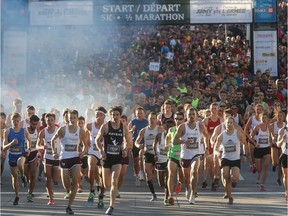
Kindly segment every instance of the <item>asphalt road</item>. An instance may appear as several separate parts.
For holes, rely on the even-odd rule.
[[[178,197],[179,206],[176,201],[174,206],[164,206],[163,202],[164,196],[163,189],[158,187],[155,179],[154,184],[158,197],[158,201],[150,202],[151,195],[145,182],[142,181],[140,187],[136,187],[132,169],[132,163],[130,163],[124,184],[120,191],[121,198],[117,199],[115,208],[114,215],[147,215],[151,216],[170,215],[247,215],[282,215],[287,215],[287,203],[284,199],[284,186],[278,186],[276,182],[277,174],[269,170],[269,176],[265,188],[266,192],[260,192],[259,187],[256,183],[256,174],[249,173],[248,168],[249,162],[242,164],[241,174],[243,178],[232,192],[234,199],[234,205],[227,205],[227,199],[223,199],[224,192],[223,185],[215,192],[211,192],[210,179],[208,183],[209,185],[205,190],[200,187],[202,176],[200,177],[198,195],[195,205],[190,205],[185,197],[184,188]],[[65,193],[61,184],[54,188],[55,194],[55,205],[51,206],[47,206],[47,199],[45,189],[45,180],[36,182],[34,202],[30,203],[26,200],[27,189],[20,186],[20,198],[18,206],[14,206],[13,202],[15,195],[12,188],[9,167],[6,162],[1,188],[1,215],[21,216],[40,215],[65,215],[65,209],[68,201],[63,199]],[[76,215],[103,215],[109,204],[109,194],[107,191],[104,200],[104,209],[98,209],[96,203],[93,205],[87,203],[88,193],[88,183],[83,180],[83,193],[77,194],[75,201],[72,207]]]

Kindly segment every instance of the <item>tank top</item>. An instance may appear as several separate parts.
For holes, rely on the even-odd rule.
[[[239,114],[237,113],[235,117],[233,117],[235,123],[238,124],[239,124]]]
[[[111,121],[109,121],[108,124],[108,132],[105,136],[104,134],[104,150],[107,156],[115,156],[123,158],[122,157],[122,151],[121,147],[123,142],[123,125],[121,122],[119,128],[115,129],[112,126]]]
[[[163,163],[167,162],[167,150],[165,150],[165,135],[167,134],[163,133],[162,132],[161,137],[160,143],[157,143],[157,145],[156,150],[157,148],[158,162],[156,163]]]
[[[274,132],[273,130],[275,141],[277,141],[279,132],[280,129],[282,129],[277,126],[277,122],[272,123],[274,124]],[[283,127],[285,125],[283,122]]]
[[[44,140],[44,144],[45,148],[44,157],[45,159],[54,160],[52,153],[52,149],[51,140],[52,138],[56,133],[58,129],[56,126],[54,130],[51,134],[48,132],[48,128],[46,128],[48,127],[44,128],[45,137]],[[60,150],[58,146],[57,148],[57,152],[60,152]],[[59,143],[59,140],[56,140],[56,143]]]
[[[253,114],[252,118],[251,127],[249,127],[253,130],[254,127],[262,123],[261,122],[261,121],[256,119],[256,118]]]
[[[175,123],[173,116],[174,116],[174,113],[172,112],[170,117],[165,117],[165,115],[166,114],[162,113],[160,124],[161,125],[165,124],[166,121],[171,120]]]
[[[98,158],[101,158],[101,155],[96,145],[96,144],[95,140],[97,135],[99,131],[99,129],[95,127],[95,123],[94,121],[91,125],[91,128],[92,126],[90,133],[89,131],[90,137],[90,146],[88,150],[88,154],[90,155],[94,155]],[[102,146],[104,142],[105,141],[102,141]]]
[[[149,126],[145,127],[144,138],[144,146],[145,152],[155,155],[154,148],[153,149],[153,144],[157,134],[158,134],[158,127],[160,126],[156,126],[154,129],[150,129],[147,127]]]
[[[37,151],[36,147],[38,135],[38,131],[35,129],[34,133],[31,134],[29,131],[28,129],[28,131],[30,136],[31,142],[31,152],[36,151]]]
[[[284,128],[284,132],[286,135],[286,142],[285,140],[283,141],[287,143],[283,144],[282,144],[281,148],[283,155],[284,153],[287,157],[288,153],[288,142],[287,131],[287,127]]]
[[[176,127],[173,127],[171,130],[171,147],[169,151],[168,152],[168,156],[169,158],[173,158],[177,160],[180,160],[180,156],[181,146],[179,145],[174,145],[172,142],[173,138],[174,139],[176,132]]]
[[[239,160],[240,158],[240,142],[237,136],[237,131],[235,128],[232,135],[228,135],[226,131],[222,132],[223,138],[222,144],[222,148],[220,147],[221,148],[223,152],[221,157],[230,160]]]
[[[208,118],[207,130],[210,135],[212,135],[214,131],[215,127],[216,128],[220,123],[221,125],[220,118],[216,118],[218,119],[214,122],[213,122],[211,117]]]
[[[59,160],[72,158],[76,157],[79,157],[78,146],[80,142],[80,128],[78,125],[75,133],[70,133],[68,124],[65,127],[65,134],[63,138],[61,140],[61,148]]]
[[[12,145],[9,149],[9,155],[21,155],[26,153],[25,148],[25,132],[24,128],[21,128],[19,132],[15,132],[13,128],[11,127],[9,131],[8,138],[8,143],[12,142],[13,139],[17,139],[18,141],[19,142],[15,145]]]
[[[134,126],[134,124],[136,128],[135,129],[133,132],[133,142],[135,142],[141,129],[142,129],[148,125],[148,120],[146,119],[139,120],[137,119],[133,119],[131,122],[132,126]],[[139,143],[143,144],[143,140]]]
[[[260,145],[259,148],[265,148],[270,147],[269,138],[269,131],[267,126],[266,131],[262,131],[261,128],[262,127],[259,127],[259,131],[257,136],[256,137],[256,143]]]
[[[196,125],[194,129],[191,129],[188,124],[189,123],[185,123],[185,133],[181,138],[182,141],[190,140],[190,144],[186,145],[187,144],[181,144],[181,148],[180,157],[183,159],[192,159],[195,155],[200,154],[200,148],[201,142],[200,144],[201,138],[200,134],[199,122],[196,122]]]

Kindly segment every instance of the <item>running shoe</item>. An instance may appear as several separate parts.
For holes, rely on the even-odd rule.
[[[117,191],[116,198],[121,198],[119,191]]]
[[[203,181],[202,184],[202,188],[206,188],[208,185],[206,181]]]
[[[77,191],[78,193],[82,193],[83,191],[82,184],[78,184],[78,187]]]
[[[98,200],[98,204],[97,205],[98,209],[103,209],[104,207],[104,205],[103,196],[99,195]]]
[[[174,205],[175,201],[174,203],[174,197],[172,196],[170,196],[168,200],[170,205]]]
[[[191,190],[188,191],[186,188],[185,195],[187,199],[188,201],[189,199],[191,194]]]
[[[263,192],[265,191],[264,185],[262,183],[260,186],[260,191]]]
[[[14,205],[18,205],[19,199],[19,197],[15,197],[13,204]]]
[[[150,201],[157,201],[157,196],[154,192],[154,194],[152,194],[152,199],[151,197]]]
[[[145,179],[144,171],[142,169],[139,173],[139,179],[140,181],[144,181]]]
[[[27,187],[27,180],[25,176],[21,177],[22,182],[22,186],[23,188]]]
[[[217,188],[214,184],[214,182],[212,182],[211,186],[211,190],[214,191],[218,190],[217,189]]]
[[[225,199],[229,198],[227,197],[229,196],[225,193],[223,197]]]
[[[47,204],[48,205],[54,205],[55,203],[54,199],[50,199]]]
[[[169,200],[167,199],[165,199],[164,202],[164,206],[170,206]]]
[[[197,198],[193,195],[191,195],[189,199],[189,204],[195,204],[195,198]]]
[[[106,211],[105,214],[108,215],[112,215],[113,213],[114,208],[110,206]]]
[[[252,163],[249,167],[249,172],[253,172],[253,166]]]
[[[218,188],[219,186],[219,178],[215,178],[213,182],[214,182],[214,187]]]
[[[177,194],[179,194],[181,192],[182,188],[182,183],[180,182],[178,182],[175,188],[176,195]]]
[[[31,194],[28,194],[27,197],[27,201],[29,202],[33,202],[33,199]]]
[[[74,211],[69,207],[67,207],[66,210],[66,214],[73,215],[74,213]]]
[[[64,199],[69,199],[70,197],[70,192],[66,192],[65,197],[64,195]]]
[[[256,184],[260,184],[260,180],[258,179],[256,179]]]
[[[228,204],[231,205],[233,204],[233,199],[234,198],[230,197],[229,198]]]
[[[91,192],[89,195],[87,202],[88,200],[88,203],[93,203],[94,202],[95,192]]]
[[[193,195],[197,198],[198,197],[198,193],[196,191]]]

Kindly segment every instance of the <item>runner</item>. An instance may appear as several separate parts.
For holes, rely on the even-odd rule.
[[[288,115],[286,115],[286,125],[285,127],[280,129],[279,132],[279,134],[277,142],[277,146],[282,149],[282,154],[280,158],[281,168],[282,166],[283,178],[283,183],[285,190],[285,198],[287,202],[288,200],[288,170],[287,166],[288,150],[288,144],[287,133],[288,119]]]
[[[207,176],[209,171],[212,182],[211,187],[212,191],[216,191],[216,190],[219,186],[220,173],[219,170],[219,160],[214,160],[213,148],[211,144],[208,144],[209,155],[204,159],[204,180],[202,184],[202,188],[206,188],[207,186]],[[215,102],[210,105],[211,115],[210,117],[204,119],[203,122],[206,127],[208,132],[211,138],[215,128],[223,122],[223,119],[218,116],[218,112],[219,108],[218,104]]]
[[[173,198],[174,190],[174,180],[177,174],[177,170],[178,170],[177,187],[180,188],[183,181],[183,173],[180,164],[180,156],[181,146],[177,145],[174,145],[172,141],[173,140],[178,126],[184,122],[184,113],[182,112],[176,112],[174,116],[174,119],[177,125],[169,129],[165,139],[165,144],[166,148],[170,148],[168,152],[168,180],[167,185],[168,183],[168,189],[170,196],[168,200],[170,205],[174,205],[174,196]],[[186,186],[187,189],[190,186]]]
[[[45,116],[45,122],[47,123],[47,127],[44,128],[40,131],[37,143],[38,148],[43,148],[44,146],[44,169],[46,181],[46,189],[49,199],[47,205],[54,205],[55,203],[53,195],[52,180],[53,180],[54,185],[58,185],[59,181],[60,174],[59,165],[59,160],[53,158],[51,141],[52,137],[56,134],[58,127],[56,127],[55,122],[55,114],[51,113],[47,113]],[[57,149],[58,153],[60,151],[59,146]]]
[[[134,165],[134,173],[136,177],[135,184],[136,186],[140,186],[140,181],[144,180],[143,161],[143,151],[139,150],[136,146],[135,143],[139,133],[141,129],[147,126],[148,124],[147,118],[146,120],[145,117],[145,112],[143,108],[141,107],[137,107],[136,110],[136,119],[134,119],[130,122],[128,126],[129,130],[133,133],[133,148],[132,153],[133,151]],[[142,141],[141,141],[142,143],[144,142]]]
[[[128,146],[128,144],[133,144],[133,136],[131,132],[129,130],[129,134],[128,134],[130,141],[126,142],[128,141],[125,140],[128,152],[127,156],[123,158],[122,163],[121,170],[118,181],[118,187],[117,198],[121,198],[119,191],[119,190],[122,185],[124,181],[125,174],[126,174],[129,163],[129,156],[133,148],[133,146]],[[128,128],[127,116],[125,115],[121,115],[121,119],[120,120],[122,124],[127,126]]]
[[[29,126],[27,128],[28,131],[30,136],[31,142],[31,148],[30,153],[26,160],[24,168],[25,176],[26,176],[29,183],[29,185],[27,197],[27,201],[29,202],[33,202],[32,194],[34,190],[35,184],[36,173],[38,162],[38,153],[37,146],[36,146],[39,130],[38,132],[37,126],[39,125],[39,121],[40,121],[39,117],[35,115],[31,115],[30,118],[29,122]]]
[[[144,149],[144,168],[146,177],[146,181],[152,195],[152,197],[150,201],[155,201],[157,200],[157,196],[154,189],[152,177],[153,177],[152,172],[153,174],[153,167],[155,164],[155,159],[154,161],[155,153],[153,148],[153,144],[157,134],[164,130],[163,129],[162,127],[157,125],[157,115],[155,112],[151,112],[148,116],[148,126],[142,129],[141,130],[137,138],[135,143],[136,147],[140,149]],[[142,145],[141,141],[144,140],[144,141]]]
[[[29,134],[27,130],[22,127],[21,120],[21,115],[18,113],[13,113],[11,116],[11,122],[12,126],[5,131],[4,134],[3,147],[3,151],[9,150],[9,154],[8,154],[10,169],[12,180],[12,185],[16,196],[14,200],[13,205],[18,205],[19,199],[18,173],[19,169],[22,181],[22,187],[27,187],[27,180],[24,174],[24,164],[27,156],[29,156],[31,148],[31,142]],[[25,150],[25,137],[27,141],[27,148],[28,146],[27,153]]]
[[[104,123],[105,118],[107,113],[107,110],[103,107],[97,107],[95,111],[95,121],[86,125],[86,129],[89,133],[90,141],[88,152],[88,176],[90,187],[90,193],[87,201],[90,203],[94,203],[95,191],[94,186],[94,182],[95,180],[98,186],[100,190],[101,189],[100,193],[98,197],[98,208],[102,208],[104,207],[104,203],[103,201],[105,189],[103,185],[103,180],[101,177],[101,159],[102,157],[97,147],[96,140],[97,135],[100,128]],[[102,140],[101,145],[105,144],[104,143],[104,140]]]
[[[277,142],[279,131],[279,130],[285,126],[285,122],[284,121],[285,117],[285,113],[282,111],[278,111],[280,112],[276,112],[275,115],[276,121],[273,123],[271,123],[272,131],[273,131],[272,142],[271,153],[272,167],[272,171],[275,172],[277,167],[278,167],[278,169],[277,184],[280,186],[282,184],[280,179],[281,179],[282,170],[281,167],[281,163],[279,167],[279,160],[281,153],[281,148],[278,148],[277,146]]]
[[[197,192],[197,187],[199,176],[200,159],[203,157],[201,143],[201,134],[204,139],[205,150],[206,149],[205,155],[208,155],[208,144],[209,135],[206,128],[202,122],[197,122],[197,111],[192,107],[187,110],[186,114],[187,118],[187,122],[183,123],[178,127],[174,139],[171,141],[176,145],[181,145],[180,159],[180,164],[182,168],[184,175],[186,181],[190,180],[190,187],[188,191],[187,197],[190,204],[195,204],[195,200]]]
[[[111,184],[110,195],[110,205],[105,214],[112,215],[114,210],[115,202],[118,186],[118,181],[121,170],[122,157],[127,157],[127,146],[130,146],[129,139],[129,132],[127,127],[121,123],[120,118],[122,114],[122,107],[116,106],[111,108],[112,112],[112,119],[106,123],[102,125],[97,135],[96,140],[96,144],[98,149],[102,156],[103,164],[103,180],[105,188],[109,188]],[[104,140],[104,147],[102,143],[103,138]],[[126,142],[123,141],[125,137]]]
[[[164,187],[165,198],[164,199],[164,205],[170,205],[168,198],[169,194],[169,192],[167,184],[168,177],[167,162],[168,158],[167,155],[169,147],[165,145],[165,140],[167,133],[170,128],[175,126],[175,122],[171,120],[167,120],[163,125],[164,132],[160,133],[157,134],[154,141],[153,146],[155,154],[155,157],[154,157],[157,174],[158,185],[163,188]],[[172,204],[172,199],[171,202]]]
[[[234,189],[239,181],[241,163],[240,159],[240,155],[241,143],[246,143],[246,140],[244,134],[235,129],[235,122],[233,117],[228,117],[225,122],[225,126],[226,128],[218,137],[215,145],[215,149],[218,153],[218,157],[221,158],[221,165],[222,181],[227,195],[229,199],[228,204],[233,204],[233,198],[231,194],[231,184]],[[243,156],[242,160],[246,162],[246,149],[244,145],[243,152]]]
[[[254,147],[254,154],[256,167],[258,174],[257,181],[256,183],[260,184],[260,191],[265,191],[264,185],[265,185],[268,174],[268,170],[270,161],[271,153],[271,149],[272,139],[271,134],[273,134],[272,128],[270,127],[269,122],[268,114],[266,113],[261,113],[259,117],[261,122],[260,124],[255,126],[252,131],[250,138],[250,142]],[[262,165],[263,162],[263,167]]]
[[[4,131],[8,128],[5,122],[6,122],[6,114],[3,112],[1,112],[0,115],[0,122],[1,126],[0,137],[1,155],[1,177],[0,184],[2,184],[2,176],[4,169],[5,162],[6,158],[6,154],[7,152],[3,150],[3,143],[4,135]]]
[[[6,119],[6,123],[7,127],[11,127],[12,126],[11,117],[13,114],[14,113],[19,113],[21,117],[22,115],[22,100],[19,98],[15,98],[13,101],[13,112],[9,114],[8,115]]]
[[[72,215],[74,213],[71,207],[76,195],[77,191],[78,182],[80,178],[81,166],[81,160],[84,155],[86,150],[85,135],[85,131],[77,125],[78,115],[78,110],[69,110],[68,115],[69,123],[59,128],[56,133],[53,137],[51,141],[52,145],[52,152],[54,159],[60,159],[59,163],[61,168],[61,173],[62,183],[64,187],[69,195],[68,205],[66,209],[66,214]],[[61,146],[60,155],[58,155],[57,150],[57,146],[56,142],[57,138],[61,140]],[[72,181],[70,183],[70,175]],[[80,148],[81,143],[83,148]]]
[[[250,117],[247,122],[244,129],[245,135],[248,139],[249,140],[253,129],[255,126],[260,124],[260,114],[264,112],[263,107],[261,104],[256,104],[254,108],[254,112],[255,114]],[[255,173],[257,172],[255,162],[254,152],[255,146],[249,142],[248,143],[250,155],[250,162],[249,171]]]

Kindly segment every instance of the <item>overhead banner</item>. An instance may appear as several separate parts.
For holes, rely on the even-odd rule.
[[[189,14],[189,0],[181,0],[177,1],[173,0],[162,0],[158,1],[152,0],[138,0],[132,1],[130,0],[116,1],[99,0],[94,2],[95,6],[95,23],[106,23],[139,24],[188,24],[190,19]]]
[[[190,0],[190,24],[215,23],[252,23],[252,1],[248,0],[229,1],[227,0]]]
[[[271,76],[276,77],[278,76],[277,59],[278,59],[277,54],[277,32],[276,30],[273,30],[269,31],[255,31],[253,32],[254,42],[254,73],[259,69],[261,69],[262,73],[266,71],[265,70],[269,69],[271,72]]]
[[[254,22],[257,23],[269,23],[276,22],[276,9],[277,5],[276,0],[254,0]]]
[[[91,1],[51,1],[48,2],[31,2],[29,6],[30,10],[30,24],[33,25],[93,25],[93,2]]]

